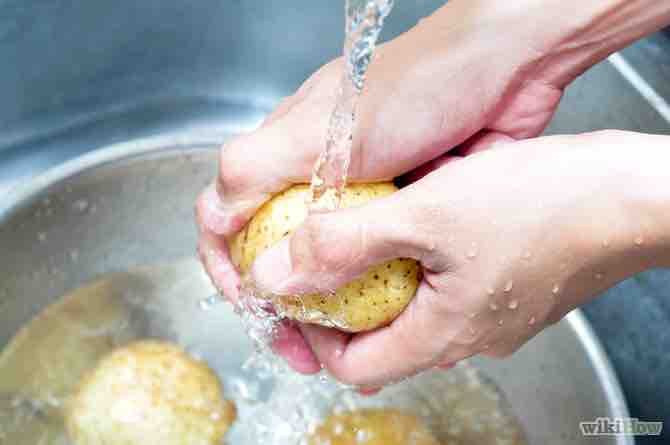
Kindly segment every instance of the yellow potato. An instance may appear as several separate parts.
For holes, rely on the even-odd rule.
[[[156,341],[140,341],[118,349],[103,358],[94,370],[85,377],[67,406],[66,419],[67,432],[75,445],[218,445],[237,415],[233,403],[223,399],[221,384],[214,373],[203,363],[192,358],[179,348],[168,343]]]
[[[403,413],[394,409],[363,409],[361,410],[332,415],[308,437],[308,445],[439,445],[435,438],[421,421],[416,416]]]
[[[372,267],[360,277],[337,290],[334,295],[273,296],[271,300],[279,312],[290,318],[305,322],[337,327],[342,330],[356,332],[371,330],[389,323],[400,314],[415,294],[420,278],[420,268],[416,261],[409,259],[396,259]],[[232,260],[243,273],[247,272],[258,255],[294,231],[308,216],[307,203],[310,188],[306,185],[296,185],[281,193],[262,206],[243,230],[233,238],[229,244]],[[393,184],[389,183],[353,184],[346,187],[341,204],[342,208],[363,205],[373,199],[389,195],[398,190]]]

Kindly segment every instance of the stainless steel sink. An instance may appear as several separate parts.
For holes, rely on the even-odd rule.
[[[339,3],[296,0],[289,2],[231,0],[188,2],[173,0],[121,0],[114,2],[5,0],[0,2],[0,141],[0,200],[11,185],[23,182],[54,165],[100,147],[154,135],[176,135],[195,132],[212,139],[254,128],[281,97],[289,94],[318,66],[339,54],[342,38],[342,9]],[[624,387],[632,415],[645,420],[663,420],[670,426],[670,382],[666,378],[670,370],[670,273],[655,270],[626,281],[585,309],[612,359]],[[610,128],[670,134],[670,110],[664,100],[670,99],[670,37],[659,34],[626,50],[587,73],[571,87],[547,133],[571,133]],[[386,40],[398,34],[444,3],[436,0],[399,1],[384,33]],[[12,253],[0,251],[2,260]],[[638,443],[653,443],[651,438]]]

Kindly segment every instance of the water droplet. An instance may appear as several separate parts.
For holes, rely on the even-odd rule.
[[[602,280],[604,277],[605,276],[601,273],[596,273],[595,275],[595,279],[598,280]]]
[[[504,322],[503,318],[502,320],[501,318],[499,321],[498,319],[498,324],[499,326],[503,326]]]
[[[558,295],[560,291],[560,288],[558,284],[555,284],[552,290],[552,292],[554,295]]]
[[[493,296],[495,294],[495,290],[491,287],[490,286],[487,290],[487,292],[489,296]]]
[[[531,259],[532,255],[530,251],[526,251],[523,255],[522,257],[524,260],[528,260]]]
[[[497,311],[499,309],[498,305],[494,302],[493,301],[489,303],[489,308],[493,311]]]
[[[602,241],[602,247],[605,248],[609,248],[610,246],[610,241],[607,239],[606,239]]]
[[[518,308],[519,304],[518,300],[514,299],[508,303],[508,308],[512,310],[514,310]]]
[[[536,323],[536,319],[535,317],[531,317],[528,322],[529,325],[531,326],[535,324]]]
[[[45,242],[47,239],[47,234],[44,232],[38,232],[37,237],[39,242]]]
[[[78,212],[82,213],[86,211],[88,209],[89,205],[88,201],[84,199],[80,199],[75,201],[72,203],[72,208]]]
[[[199,302],[199,306],[201,310],[205,310],[206,311],[211,309],[222,302],[222,301],[217,294],[216,296],[216,294],[209,297],[201,299]]]
[[[473,327],[469,327],[469,329],[468,329],[470,334],[473,335],[477,334],[476,333],[476,331]]]
[[[634,241],[634,242],[636,246],[640,246],[644,244],[644,238],[641,234],[640,236],[636,237]]]
[[[514,284],[512,280],[511,280],[507,282],[504,288],[505,293],[506,292],[510,292],[513,288]]]
[[[473,312],[471,313],[467,316],[471,319],[475,318],[478,314],[477,312]]]

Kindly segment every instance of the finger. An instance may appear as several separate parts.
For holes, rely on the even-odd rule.
[[[230,260],[226,243],[219,237],[208,231],[203,231],[200,236],[198,243],[198,251],[201,261],[213,284],[226,299],[233,303],[237,301],[239,297],[240,287],[240,279],[239,274]]]
[[[283,323],[279,326],[276,339],[273,341],[272,348],[275,353],[283,357],[292,369],[303,374],[314,374],[321,371],[321,365],[297,326],[291,323]]]
[[[211,231],[207,222],[207,218],[217,218],[219,209],[215,209],[207,211],[206,207],[214,205],[209,200],[208,195],[212,194],[213,186],[209,186],[200,196],[196,204],[196,221],[199,230],[198,251],[200,259],[214,286],[232,303],[236,302],[239,296],[240,286],[240,277],[238,272],[230,260],[228,248],[224,239]]]
[[[326,368],[339,380],[348,383],[369,386],[382,386],[416,374],[424,370],[450,363],[455,363],[476,353],[478,349],[477,338],[463,335],[466,330],[467,318],[462,317],[458,308],[458,298],[450,305],[448,296],[439,296],[427,282],[423,282],[413,300],[403,313],[388,326],[375,331],[354,335],[339,354],[333,353],[333,344],[324,342],[312,344],[317,354]],[[459,285],[454,283],[453,288],[457,293]],[[307,338],[311,345],[313,338]]]
[[[437,271],[447,267],[447,258],[435,247],[432,234],[416,229],[425,224],[416,222],[421,210],[412,207],[413,190],[406,188],[392,195],[374,200],[360,207],[342,209],[335,212],[310,216],[294,233],[260,255],[251,268],[252,277],[260,289],[270,293],[284,295],[332,291],[362,274],[372,266],[394,258],[413,258],[421,261],[425,267]]]
[[[457,152],[463,156],[468,156],[472,154],[501,146],[515,141],[515,139],[503,133],[485,130],[486,131],[481,131],[473,136],[460,146]]]
[[[460,156],[449,154],[445,154],[420,166],[401,176],[394,181],[399,187],[404,187],[417,181],[433,171],[449,163],[462,159],[462,156]]]

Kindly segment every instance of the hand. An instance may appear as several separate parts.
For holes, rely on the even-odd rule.
[[[281,295],[325,291],[320,275],[329,275],[328,286],[345,284],[374,264],[396,257],[410,257],[421,261],[425,276],[412,302],[393,323],[374,332],[352,335],[312,325],[301,328],[318,359],[341,381],[375,387],[435,366],[448,365],[478,353],[499,357],[509,355],[546,326],[620,280],[647,268],[670,264],[670,194],[663,166],[668,166],[670,137],[644,136],[619,131],[588,135],[543,138],[509,144],[449,163],[393,195],[363,206],[310,217],[292,236],[258,257],[251,275],[263,290]]]

